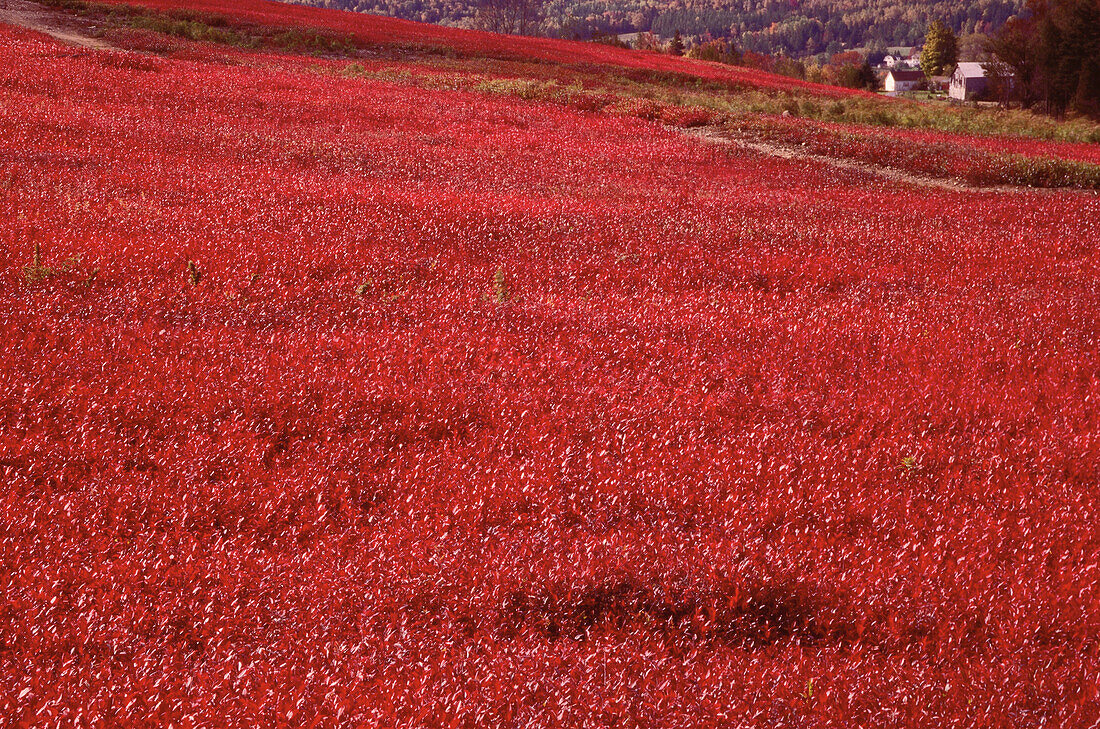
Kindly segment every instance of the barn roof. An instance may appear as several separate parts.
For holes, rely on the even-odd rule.
[[[983,64],[978,62],[962,62],[957,65],[956,73],[965,78],[983,78],[987,75]]]
[[[920,80],[925,76],[921,70],[907,70],[891,69],[888,74],[892,75],[895,81],[918,81]]]

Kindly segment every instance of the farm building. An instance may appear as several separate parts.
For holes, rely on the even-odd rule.
[[[883,65],[888,68],[895,69],[916,68],[919,64],[919,47],[912,47],[903,46],[899,47],[891,47],[887,49],[887,54],[883,60]]]
[[[907,70],[891,69],[887,74],[885,79],[884,86],[885,91],[891,93],[899,93],[913,90],[919,87],[924,80],[924,75],[922,71],[918,70]]]
[[[950,76],[933,76],[929,78],[928,86],[929,84],[929,89],[937,92],[944,93],[948,90],[950,84],[951,78]]]
[[[957,67],[951,78],[948,93],[950,98],[963,101],[979,96],[985,92],[988,84],[987,72],[982,63],[974,62],[961,62]]]

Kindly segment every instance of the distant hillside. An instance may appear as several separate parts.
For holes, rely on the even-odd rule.
[[[768,54],[783,53],[796,57],[833,53],[852,47],[884,48],[888,46],[920,44],[929,21],[940,17],[959,34],[992,32],[1023,7],[1022,0],[920,0],[912,3],[893,0],[685,0],[658,3],[651,0],[559,0],[546,6],[547,34],[586,38],[603,34],[649,31],[667,38],[679,30],[684,36],[733,38],[742,49]],[[388,15],[420,21],[470,27],[475,25],[478,2],[461,0],[301,0],[307,4]]]

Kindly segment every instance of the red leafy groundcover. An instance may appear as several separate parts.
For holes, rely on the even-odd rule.
[[[1048,187],[1100,188],[1100,168],[1093,160],[1096,145],[1063,143],[1032,139],[985,137],[912,130],[895,130],[765,115],[737,117],[727,125],[736,135],[776,142],[784,147],[823,156],[830,159],[852,160],[881,168],[891,168],[933,177],[954,179],[982,186],[1010,185]]]
[[[611,65],[617,67],[680,74],[705,80],[778,90],[806,90],[825,97],[873,96],[866,92],[812,83],[754,69],[686,59],[657,53],[634,51],[598,43],[584,43],[542,38],[507,36],[408,21],[376,15],[334,11],[260,0],[94,0],[105,5],[118,5],[169,12],[183,10],[267,26],[284,27],[306,27],[348,35],[360,41],[386,46],[405,45],[441,48],[474,55],[582,65]]]
[[[950,133],[923,129],[902,129],[763,115],[756,115],[738,120],[742,126],[773,132],[777,138],[797,143],[805,142],[822,152],[836,155],[866,157],[869,162],[888,163],[892,160],[900,161],[907,155],[926,156],[926,161],[915,161],[910,164],[915,170],[923,166],[927,172],[952,165],[979,176],[981,163],[1004,155],[1061,160],[1100,165],[1100,144],[1062,142],[1042,139]]]
[[[881,132],[893,138],[907,141],[911,140],[928,143],[964,145],[987,152],[1020,155],[1030,157],[1046,157],[1084,162],[1094,164],[1100,164],[1100,144],[1063,142],[1052,140],[981,136],[969,134],[960,134],[914,129],[888,129]]]
[[[317,73],[311,60],[176,59],[69,49],[27,32],[0,29],[0,611],[0,724],[7,726],[524,726],[1085,727],[1095,724],[1100,620],[1098,251],[1100,200],[1085,193],[958,193],[879,184],[876,178],[709,145],[637,118],[593,115],[557,105]]]

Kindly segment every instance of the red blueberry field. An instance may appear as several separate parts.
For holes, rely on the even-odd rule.
[[[0,30],[0,727],[1097,727],[1100,698],[1100,195],[1086,188],[1034,189],[880,173],[864,160],[843,165],[719,141],[726,119],[661,95],[702,80],[721,93],[787,93],[788,78],[589,44],[513,39],[270,3],[152,2],[148,13],[200,9],[206,24],[254,35],[293,25],[365,40],[354,58],[196,40],[119,22],[91,49],[10,24]],[[927,132],[935,146],[998,152],[998,138]],[[1000,151],[1057,156],[1061,143],[1010,138]],[[798,92],[841,100],[847,92],[801,85]],[[83,23],[91,10],[54,7]]]

